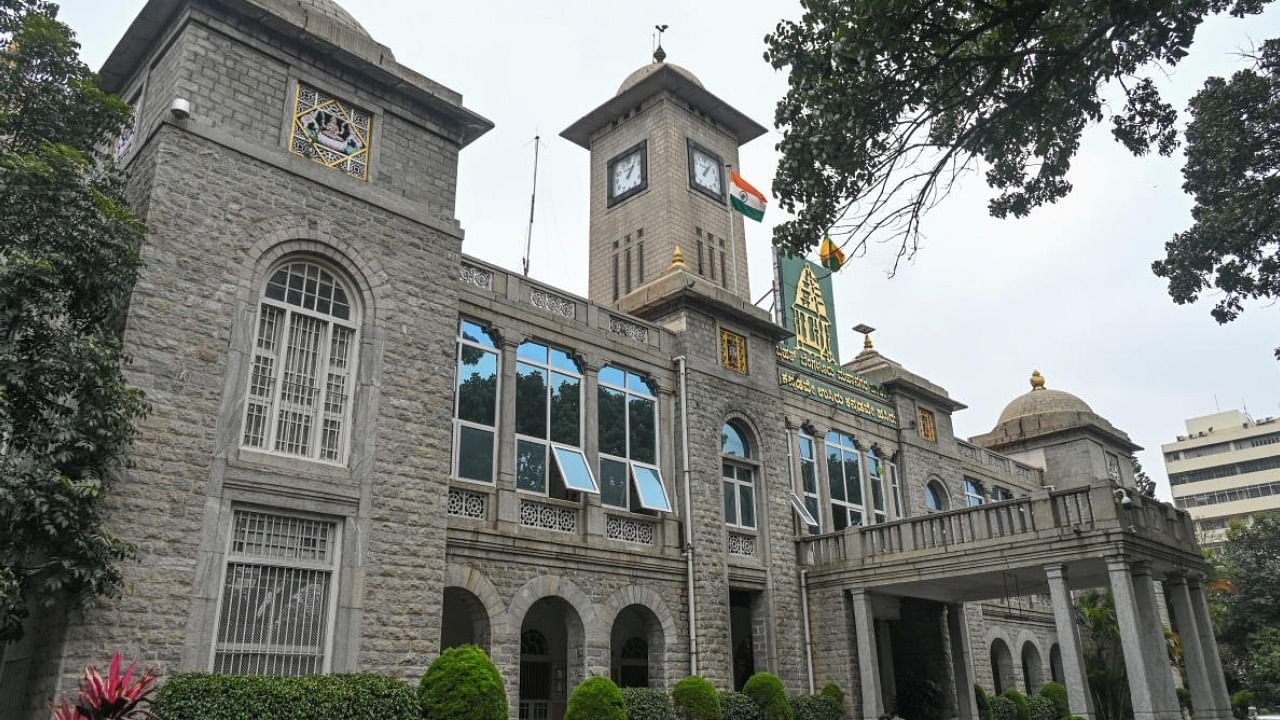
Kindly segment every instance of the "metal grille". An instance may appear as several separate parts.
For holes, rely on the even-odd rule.
[[[611,539],[627,542],[648,545],[653,545],[655,536],[654,524],[629,518],[609,515],[606,521],[606,536]]]
[[[558,507],[553,505],[522,499],[520,505],[520,521],[522,525],[532,527],[568,533],[577,533],[577,521],[578,515],[575,509]]]
[[[280,337],[280,321],[285,312],[277,308],[263,304],[260,310],[257,344],[254,356],[247,403],[244,443],[251,447],[262,448],[266,443],[267,424],[274,396],[277,356]]]
[[[751,536],[729,533],[728,536],[728,554],[733,555],[751,557],[755,556],[756,552],[756,545],[755,538]]]
[[[447,508],[447,515],[479,519],[486,518],[487,495],[463,490],[456,488],[450,488],[448,493]]]
[[[325,672],[331,621],[332,585],[336,554],[336,526],[333,522],[248,511],[235,512],[219,615],[213,665],[215,673],[266,675],[299,675]]]

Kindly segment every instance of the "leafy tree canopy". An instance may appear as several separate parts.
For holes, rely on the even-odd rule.
[[[1234,524],[1228,535],[1228,540],[1214,558],[1223,582],[1214,583],[1215,616],[1218,621],[1218,639],[1224,651],[1224,666],[1235,675],[1233,684],[1252,691],[1260,704],[1271,707],[1280,706],[1280,513],[1256,514],[1252,525]]]
[[[121,580],[118,564],[132,549],[103,530],[101,496],[121,466],[137,420],[146,410],[141,394],[123,381],[121,330],[129,296],[138,271],[142,226],[124,207],[123,188],[105,148],[129,119],[128,106],[98,89],[94,75],[77,59],[78,47],[69,28],[56,19],[56,6],[39,0],[0,0],[0,189],[6,200],[0,204],[0,528],[0,642],[18,639],[30,607],[49,607],[69,600],[72,606],[116,589]]]
[[[775,229],[774,244],[800,251],[809,249],[829,230],[861,250],[870,239],[901,241],[899,259],[916,251],[922,213],[944,195],[958,175],[983,166],[987,183],[999,192],[988,208],[995,217],[1024,216],[1037,206],[1061,199],[1072,187],[1065,178],[1085,127],[1108,114],[1100,93],[1110,81],[1120,82],[1127,100],[1110,118],[1114,136],[1134,153],[1172,153],[1177,143],[1176,112],[1158,93],[1149,73],[1176,65],[1185,55],[1203,18],[1223,11],[1239,17],[1260,12],[1268,0],[1009,0],[994,3],[983,0],[802,0],[805,12],[799,21],[783,21],[767,39],[766,59],[776,68],[789,68],[789,90],[776,109],[775,121],[783,132],[780,163],[773,187],[782,208],[797,215]]]

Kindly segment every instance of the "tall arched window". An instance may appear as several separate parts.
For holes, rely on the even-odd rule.
[[[947,494],[941,483],[936,480],[931,479],[924,488],[925,504],[928,511],[944,511],[949,509],[949,499]]]
[[[725,521],[727,525],[753,529],[756,525],[754,494],[754,465],[741,461],[752,458],[752,447],[743,431],[731,423],[725,423],[722,427],[722,480],[723,484]]]
[[[859,526],[864,524],[864,505],[860,467],[860,457],[853,438],[845,434],[833,431],[828,433],[825,438],[827,462],[827,471],[830,490],[833,519],[833,530],[838,531],[850,526]]]
[[[277,267],[271,274],[260,302],[252,367],[246,398],[243,447],[337,463],[345,463],[351,424],[351,396],[358,352],[358,319],[349,288],[331,272],[312,261],[291,261]]]

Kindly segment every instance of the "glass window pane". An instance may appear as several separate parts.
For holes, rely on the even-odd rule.
[[[832,504],[833,522],[833,531],[839,531],[848,528],[847,511],[844,505]]]
[[[551,415],[551,432],[550,437],[552,441],[577,447],[581,445],[580,426],[580,407],[581,403],[580,378],[554,373],[552,377]]]
[[[459,436],[458,465],[458,476],[465,479],[489,482],[493,481],[493,432],[465,426],[461,426]]]
[[[550,364],[553,368],[572,373],[580,373],[580,369],[576,360],[565,352],[556,348],[550,348]]]
[[[816,464],[808,459],[801,462],[801,470],[802,486],[805,493],[813,494],[817,494]]]
[[[735,472],[734,467],[726,463],[722,465],[722,476],[726,478],[733,479],[735,476]]]
[[[793,508],[802,521],[806,526],[813,527],[818,524],[810,512],[805,502],[795,493],[791,493],[790,496]]]
[[[815,533],[819,531],[821,522],[819,519],[820,510],[819,509],[819,501],[817,497],[813,496],[806,496],[804,499],[805,507],[813,518],[818,521],[819,525],[814,527],[813,530]]]
[[[850,525],[855,527],[864,525],[862,512],[854,509],[849,509]]]
[[[457,418],[490,426],[495,426],[497,390],[497,354],[464,345],[461,347],[458,376]]]
[[[630,459],[646,463],[656,463],[656,434],[655,429],[656,407],[653,400],[632,396],[629,400],[630,438]]]
[[[735,484],[726,480],[723,484],[725,522],[728,524],[737,524],[736,499]]]
[[[496,349],[497,345],[495,340],[491,333],[486,329],[478,324],[468,320],[461,320],[461,324],[460,333],[462,338],[472,342]]]
[[[546,446],[539,443],[518,439],[517,444],[516,471],[517,475],[516,480],[518,489],[540,492],[546,492]]]
[[[827,451],[828,455],[827,468],[830,493],[833,500],[846,500],[844,477],[844,467],[840,459],[840,454],[838,450],[829,446]]]
[[[515,429],[516,433],[541,438],[546,438],[547,418],[547,371],[518,362],[516,374],[516,408]]]
[[[624,387],[625,381],[625,373],[620,369],[609,366],[606,366],[599,371],[598,380],[601,383],[605,383],[617,387]]]
[[[857,453],[845,451],[844,456],[844,472],[846,484],[848,501],[854,504],[861,505],[863,501],[858,457]]]
[[[519,345],[517,349],[517,357],[544,365],[548,364],[548,350],[547,346],[531,341],[527,341]]]
[[[928,509],[938,511],[943,510],[943,505],[941,498],[935,485],[931,483],[925,489],[925,495],[926,505]]]
[[[878,478],[873,478],[871,482],[871,487],[873,494],[874,509],[882,513],[885,509],[885,501],[883,489],[883,480]]]
[[[633,373],[626,373],[626,379],[627,387],[630,391],[650,396],[657,396],[653,390],[648,382],[642,377]]]
[[[627,494],[628,474],[627,465],[622,462],[601,458],[600,466],[601,500],[603,504],[618,507],[627,507]]]
[[[814,443],[812,439],[803,436],[799,438],[799,448],[801,459],[812,460],[814,457]]]
[[[739,485],[741,525],[748,527],[755,527],[754,504],[754,496],[753,487],[749,485]]]
[[[594,478],[591,473],[585,457],[581,451],[562,447],[553,447],[552,451],[561,473],[566,488],[577,491],[586,492],[598,492]]]
[[[656,469],[632,463],[632,468],[636,483],[636,487],[640,503],[643,508],[668,512],[671,510],[670,504],[659,474]]]
[[[598,390],[598,418],[599,450],[602,453],[626,458],[626,397],[624,392],[600,386]]]
[[[722,426],[722,454],[743,457],[750,457],[748,444],[739,431],[730,424],[727,423]]]

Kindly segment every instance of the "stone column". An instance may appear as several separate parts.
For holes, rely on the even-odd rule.
[[[974,689],[976,678],[973,668],[971,644],[968,634],[967,620],[963,603],[948,603],[947,608],[947,620],[950,649],[953,666],[956,702],[959,720],[979,720]]]
[[[494,514],[499,528],[503,523],[519,524],[518,498],[515,492],[515,477],[516,467],[514,441],[516,386],[516,353],[519,343],[504,332],[501,337],[501,354],[499,374],[499,386],[502,390],[499,399],[496,439],[497,449],[496,510]]]
[[[1192,613],[1195,619],[1202,652],[1205,659],[1205,671],[1213,701],[1210,705],[1216,710],[1216,716],[1225,720],[1232,717],[1230,698],[1223,673],[1218,647],[1202,586],[1198,578],[1188,578],[1187,589]]]
[[[1160,657],[1152,658],[1148,656],[1147,645],[1142,636],[1146,625],[1142,617],[1143,610],[1140,606],[1127,558],[1123,556],[1111,556],[1106,558],[1106,562],[1113,592],[1117,619],[1135,720],[1169,720],[1170,716],[1160,714],[1157,710],[1157,689],[1153,681],[1153,674],[1164,671],[1165,658]]]
[[[598,458],[598,374],[602,364],[593,358],[587,358],[582,361],[582,371],[581,426],[582,449],[590,466],[593,458]],[[606,520],[600,494],[582,493],[582,511],[584,515],[583,529],[587,538],[604,536]],[[602,481],[599,475],[599,466],[597,462],[594,467],[590,468],[599,489]]]
[[[880,670],[882,694],[886,701],[886,705],[891,708],[896,706],[896,680],[894,668],[890,622],[886,620],[876,620],[875,624],[878,649],[878,666]]]
[[[853,590],[851,594],[854,613],[858,659],[858,667],[861,680],[861,717],[865,720],[877,720],[884,711],[878,663],[872,602],[869,593],[864,590]]]
[[[1082,645],[1075,617],[1075,608],[1068,588],[1065,565],[1057,564],[1044,567],[1047,576],[1063,668],[1064,682],[1067,688],[1069,705],[1072,714],[1091,720],[1094,716],[1094,709],[1086,671]]]
[[[1152,690],[1153,708],[1159,717],[1181,718],[1181,712],[1174,684],[1171,663],[1168,656],[1168,646],[1161,617],[1161,611],[1149,561],[1131,563],[1135,596],[1138,606],[1138,619],[1141,624],[1139,629],[1141,638],[1145,644],[1145,653],[1148,658],[1149,680]]]
[[[1203,720],[1207,718],[1215,720],[1219,717],[1208,674],[1205,654],[1201,641],[1198,626],[1185,579],[1179,576],[1169,576],[1163,584],[1172,603],[1174,627],[1181,641],[1192,705],[1196,709],[1196,715]]]

